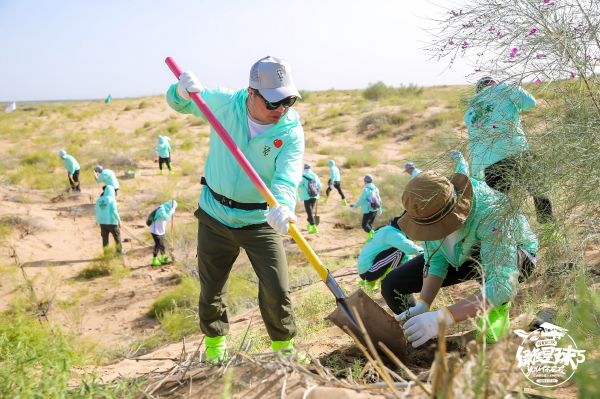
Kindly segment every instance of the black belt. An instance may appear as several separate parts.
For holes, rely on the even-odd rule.
[[[238,202],[220,194],[219,194],[212,190],[210,186],[208,185],[204,176],[201,176],[201,184],[207,187],[215,200],[221,204],[230,208],[236,209],[247,210],[268,210],[268,205],[266,202],[260,203],[244,203]]]

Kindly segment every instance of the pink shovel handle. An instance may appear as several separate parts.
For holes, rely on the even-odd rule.
[[[231,153],[238,162],[259,192],[271,208],[278,204],[275,198],[251,165],[247,159],[225,129],[220,122],[214,115],[199,93],[189,93],[190,97],[194,102],[223,141]],[[167,57],[165,61],[168,66],[178,80],[182,71],[171,57]]]

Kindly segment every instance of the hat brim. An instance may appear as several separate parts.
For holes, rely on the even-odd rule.
[[[286,98],[291,96],[295,96],[301,99],[301,97],[297,89],[293,86],[286,86],[282,87],[268,89],[259,89],[260,94],[268,101],[274,103],[282,100]]]
[[[398,220],[398,224],[408,237],[413,240],[424,241],[430,241],[442,239],[458,229],[465,222],[469,215],[472,208],[473,200],[473,186],[468,176],[461,174],[455,174],[450,181],[453,185],[457,196],[457,203],[453,210],[447,215],[435,223],[427,224],[421,224],[417,223],[406,213]]]

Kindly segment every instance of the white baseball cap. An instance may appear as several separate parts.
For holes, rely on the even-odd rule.
[[[284,60],[278,58],[267,56],[257,61],[251,68],[250,73],[249,86],[254,89],[258,90],[263,97],[268,101],[274,103],[291,96],[301,97],[295,86],[291,73],[291,66]]]

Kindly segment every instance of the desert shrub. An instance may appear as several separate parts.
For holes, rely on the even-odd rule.
[[[128,273],[128,269],[124,267],[122,262],[119,257],[115,256],[114,250],[107,248],[104,254],[93,261],[85,268],[81,270],[77,277],[80,279],[91,280],[100,277],[113,276],[117,278],[121,278]]]
[[[4,313],[0,319],[0,397],[41,398],[59,398],[74,397],[84,399],[103,398],[132,398],[137,395],[139,387],[138,383],[118,383],[102,384],[96,380],[94,376],[86,374],[79,378],[75,377],[72,373],[73,366],[83,365],[87,361],[86,357],[90,350],[78,342],[77,338],[63,333],[59,327],[49,325],[25,313]]]
[[[161,317],[168,312],[172,312],[176,309],[197,309],[200,290],[200,285],[197,279],[186,275],[177,286],[161,294],[152,305],[148,315],[151,317]]]
[[[144,101],[141,101],[138,105],[137,109],[143,109],[148,107],[148,103]]]
[[[380,81],[369,85],[363,92],[363,97],[368,100],[378,100],[390,97],[405,96],[417,96],[421,94],[423,90],[422,88],[415,85],[404,86],[396,87],[388,86],[384,83]]]
[[[365,152],[356,152],[349,155],[343,165],[344,168],[349,168],[364,167],[373,166],[377,164],[377,160],[373,156],[372,154]]]
[[[381,112],[376,112],[364,116],[360,121],[358,125],[358,133],[367,135],[367,138],[372,138],[394,132],[398,127],[406,121],[403,115],[399,113]]]

